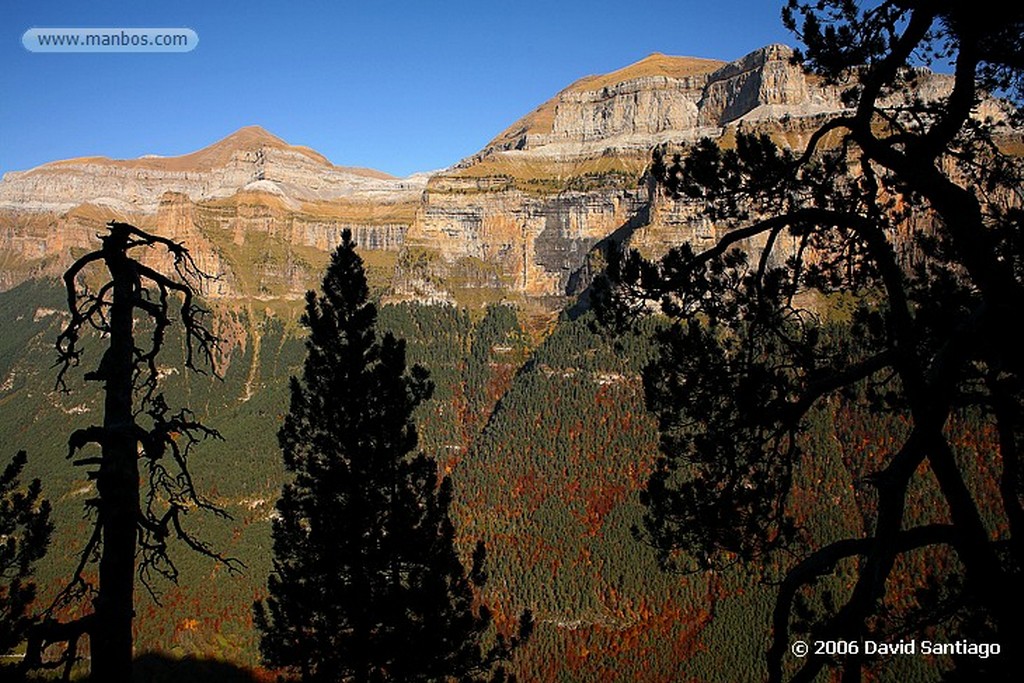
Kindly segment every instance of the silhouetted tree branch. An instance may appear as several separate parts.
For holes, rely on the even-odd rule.
[[[768,136],[739,136],[732,151],[705,140],[668,164],[659,150],[651,168],[667,195],[701,203],[708,218],[733,227],[702,254],[685,244],[653,263],[634,253],[613,255],[606,279],[596,290],[597,309],[609,328],[626,328],[654,302],[675,323],[660,335],[662,355],[644,374],[648,404],[660,421],[662,455],[641,498],[647,508],[643,538],[655,546],[665,568],[697,569],[759,559],[780,548],[794,548],[799,532],[790,514],[794,470],[808,454],[800,438],[811,410],[832,397],[855,398],[878,412],[906,416],[912,429],[869,480],[877,494],[867,538],[837,541],[795,565],[782,583],[770,657],[772,679],[812,680],[829,661],[818,655],[784,666],[794,595],[842,558],[857,558],[857,581],[847,598],[810,625],[816,637],[852,640],[883,639],[893,626],[880,616],[895,562],[911,548],[942,545],[955,549],[965,580],[957,587],[962,612],[1004,641],[1019,628],[1022,606],[1018,584],[1024,563],[1019,532],[1024,519],[1024,486],[1020,464],[1024,378],[1017,321],[1024,313],[1020,160],[1003,154],[998,136],[1019,135],[1020,99],[1004,103],[1000,122],[971,118],[986,91],[1021,97],[1024,10],[985,3],[890,1],[864,5],[840,0],[812,3],[790,1],[783,18],[805,43],[804,65],[845,89],[850,111],[822,125],[800,156],[777,150]],[[967,406],[985,415],[999,432],[999,489],[1008,532],[992,537],[947,437],[950,416]],[[907,530],[907,492],[924,470],[934,477],[951,521],[948,526]],[[950,90],[931,102],[913,94],[920,72],[911,62],[948,62],[954,67]],[[856,303],[848,325],[822,322],[831,296],[842,293]],[[838,658],[846,680],[858,680],[866,658],[861,654]],[[1014,670],[1017,654],[981,664],[990,672]],[[753,256],[735,247],[754,240]]]
[[[234,573],[242,563],[213,551],[182,524],[182,517],[194,508],[228,516],[196,491],[188,463],[192,447],[206,438],[221,438],[217,431],[203,425],[188,408],[172,412],[159,388],[160,375],[156,362],[167,343],[166,333],[178,315],[184,348],[184,367],[200,374],[213,367],[213,356],[218,340],[205,323],[206,312],[195,299],[209,277],[199,269],[185,246],[124,223],[110,222],[101,248],[78,259],[63,275],[71,320],[57,339],[58,388],[67,392],[67,373],[81,361],[86,333],[100,334],[109,341],[96,368],[85,374],[85,380],[101,382],[104,388],[104,423],[77,430],[69,436],[67,457],[73,465],[87,468],[86,476],[96,483],[97,495],[86,502],[94,527],[81,553],[74,574],[48,611],[48,616],[31,634],[25,667],[63,667],[65,679],[69,676],[82,636],[89,636],[94,680],[128,681],[131,671],[135,574],[155,598],[151,578],[156,574],[175,581],[179,574],[167,551],[168,539],[177,539],[195,551],[219,561]],[[94,613],[66,624],[52,617],[60,607],[85,597],[92,598]],[[161,272],[132,257],[138,248],[155,248],[170,256],[172,275]],[[85,281],[88,267],[101,262],[109,275],[93,294]],[[68,643],[56,661],[47,661],[41,654],[51,643]],[[99,585],[93,586],[84,575],[88,565],[99,563]],[[99,450],[98,456],[83,456],[85,449]]]

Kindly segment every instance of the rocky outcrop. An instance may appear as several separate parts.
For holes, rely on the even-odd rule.
[[[729,64],[710,75],[703,91],[699,106],[699,124],[705,126],[724,126],[739,119],[754,120],[769,118],[776,119],[811,116],[840,110],[842,106],[837,88],[823,86],[810,77],[797,65],[792,62],[793,51],[784,45],[771,45],[756,51],[735,62]]]
[[[461,164],[465,168],[494,155],[527,156],[560,159],[628,150],[647,149],[658,143],[692,141],[704,136],[720,137],[727,126],[742,120],[813,116],[842,109],[837,88],[822,86],[791,61],[793,50],[783,45],[770,45],[731,63],[654,54],[627,68],[602,77],[590,77],[577,82],[500,135],[478,155]]]
[[[569,91],[559,97],[551,132],[546,140],[539,138],[534,140],[550,143],[562,140],[585,143],[623,136],[640,136],[646,141],[666,132],[694,131],[699,125],[699,102],[707,76],[696,76],[678,79],[657,75],[641,77],[595,90]]]
[[[752,127],[785,118],[784,142],[799,143],[805,136],[799,121],[806,120],[811,130],[822,113],[841,109],[836,91],[818,86],[791,62],[792,50],[776,44],[757,51],[733,63],[655,55],[609,75],[581,79],[504,132],[479,153],[430,180],[405,248],[430,253],[432,258],[404,259],[429,264],[431,278],[407,268],[397,273],[396,289],[401,293],[421,293],[428,285],[430,296],[443,296],[444,283],[465,286],[455,274],[470,259],[499,266],[505,289],[530,296],[564,296],[574,293],[586,279],[592,247],[604,239],[623,239],[643,225],[637,244],[658,252],[684,240],[711,240],[715,234],[690,207],[655,207],[653,189],[641,180],[652,147],[661,144],[684,144],[705,136],[720,137],[731,127]]]
[[[678,149],[703,137],[730,139],[737,131],[767,133],[781,145],[802,150],[812,132],[844,107],[839,86],[824,84],[793,62],[793,50],[783,45],[769,45],[731,63],[656,54],[611,74],[580,79],[513,125],[480,151],[429,181],[415,222],[408,234],[407,249],[418,249],[416,263],[429,263],[430,278],[409,275],[410,269],[398,270],[395,289],[405,293],[426,285],[435,298],[467,284],[456,274],[470,258],[499,266],[505,289],[527,296],[564,296],[574,294],[587,279],[594,263],[593,246],[604,240],[625,240],[653,256],[683,242],[710,245],[732,226],[711,224],[696,205],[661,198],[643,177],[653,146],[665,145]],[[906,91],[893,96],[935,98],[948,93],[951,78],[922,71],[914,73]],[[754,243],[743,245],[755,253],[761,248]]]

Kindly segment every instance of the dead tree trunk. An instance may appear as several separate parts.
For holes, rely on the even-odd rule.
[[[139,280],[133,261],[127,257],[128,232],[115,229],[103,239],[103,258],[110,273],[113,286],[109,328],[110,342],[98,371],[88,378],[105,382],[102,458],[97,479],[99,498],[99,521],[102,537],[102,553],[99,565],[99,593],[94,602],[95,618],[91,641],[93,678],[98,681],[129,681],[132,668],[132,631],[136,544],[140,511],[138,454],[139,444],[133,412],[134,334],[135,283]]]
[[[191,447],[206,437],[220,435],[197,420],[188,408],[172,412],[160,391],[156,359],[165,346],[165,331],[172,323],[172,307],[184,334],[184,367],[202,373],[194,362],[197,356],[212,367],[212,353],[217,341],[204,322],[205,311],[194,300],[207,275],[198,269],[185,246],[122,223],[110,222],[108,235],[101,237],[102,248],[79,258],[64,275],[71,320],[58,338],[58,387],[66,390],[65,374],[80,362],[84,332],[91,327],[109,340],[96,370],[85,374],[85,380],[103,382],[104,414],[102,425],[76,430],[69,438],[68,458],[76,465],[91,468],[87,476],[96,482],[97,496],[86,504],[95,514],[93,531],[82,552],[74,576],[49,609],[45,620],[30,635],[23,669],[64,666],[65,681],[69,678],[81,637],[88,635],[92,658],[92,680],[104,683],[128,683],[132,675],[134,596],[136,575],[152,594],[150,580],[155,573],[176,582],[178,571],[166,551],[168,539],[174,536],[194,550],[224,563],[231,572],[240,569],[242,563],[219,555],[189,533],[182,524],[181,515],[191,509],[202,509],[227,518],[227,514],[197,494],[187,465]],[[133,257],[133,249],[161,247],[173,258],[173,272],[160,272]],[[51,615],[59,608],[91,595],[93,612],[66,624],[54,620]],[[104,284],[93,294],[79,277],[87,266],[101,261],[109,273]],[[58,661],[44,661],[43,652],[50,643],[68,643]],[[95,588],[85,577],[85,569],[99,555],[99,584]],[[82,453],[89,446],[99,449],[99,458]],[[147,322],[137,329],[136,317]]]

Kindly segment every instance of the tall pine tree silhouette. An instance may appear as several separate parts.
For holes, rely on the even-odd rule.
[[[284,486],[273,525],[274,558],[267,600],[254,605],[255,621],[262,634],[261,651],[267,664],[299,673],[305,681],[385,681],[505,679],[500,665],[529,634],[533,621],[525,612],[516,637],[497,636],[487,648],[482,644],[491,622],[487,607],[474,607],[474,590],[485,582],[483,544],[478,543],[468,575],[456,552],[450,515],[451,485],[447,477],[439,484],[435,462],[422,454],[414,455],[418,434],[411,418],[413,410],[431,395],[433,387],[423,367],[406,368],[404,343],[390,335],[376,336],[376,308],[369,300],[363,265],[347,230],[324,277],[321,296],[309,291],[302,323],[310,329],[302,379],[292,378],[290,410],[278,435],[286,467],[295,478]]]

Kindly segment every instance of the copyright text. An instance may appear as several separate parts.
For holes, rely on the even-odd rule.
[[[946,642],[927,640],[905,640],[890,642],[869,640],[859,641],[835,640],[795,641],[791,646],[791,653],[799,659],[809,655],[826,656],[856,655],[860,654],[872,656],[957,655],[977,656],[980,660],[1001,654],[1001,647],[999,643],[978,643],[965,640]]]

